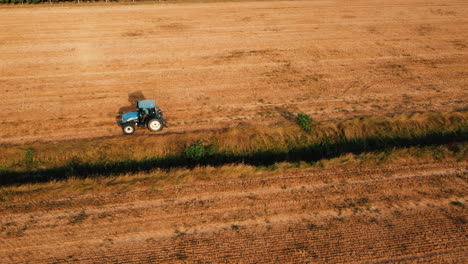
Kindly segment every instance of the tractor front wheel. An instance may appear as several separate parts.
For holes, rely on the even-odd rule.
[[[155,132],[162,130],[163,126],[163,122],[162,124],[161,120],[155,118],[148,121],[147,126],[150,131]]]
[[[135,132],[135,128],[134,125],[130,124],[125,124],[127,125],[122,126],[123,133],[126,135],[131,135]]]

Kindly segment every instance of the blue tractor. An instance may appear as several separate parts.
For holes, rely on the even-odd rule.
[[[137,102],[137,112],[133,112],[124,114],[121,119],[117,122],[120,127],[122,127],[123,133],[126,135],[133,135],[136,126],[143,128],[147,128],[153,132],[161,131],[165,125],[167,128],[166,122],[163,118],[163,112],[156,105],[155,100],[151,99],[152,100],[143,100]]]

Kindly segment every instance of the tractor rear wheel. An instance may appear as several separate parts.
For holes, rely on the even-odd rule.
[[[124,134],[127,135],[131,135],[135,132],[135,128],[134,125],[130,124],[127,124],[123,126],[122,129]]]
[[[148,129],[153,132],[161,131],[163,128],[163,124],[161,120],[155,118],[150,120],[149,120],[147,124]]]

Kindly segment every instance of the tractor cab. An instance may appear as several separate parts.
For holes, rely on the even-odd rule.
[[[161,131],[165,125],[167,128],[166,122],[163,118],[163,112],[157,107],[154,98],[149,100],[143,100],[137,102],[137,112],[127,113],[123,115],[121,120],[118,121],[118,125],[121,126],[124,134],[129,135],[133,134],[136,126],[143,128],[147,128],[153,132]]]

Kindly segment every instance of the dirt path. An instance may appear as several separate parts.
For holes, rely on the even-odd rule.
[[[467,231],[467,162],[459,163],[410,165],[397,168],[334,170],[310,170],[294,174],[273,174],[266,176],[249,175],[244,178],[124,192],[92,194],[75,197],[64,196],[50,201],[33,201],[23,204],[3,204],[1,211],[0,258],[10,263],[59,263],[76,261],[82,263],[113,262],[126,263],[175,262],[257,263],[286,262],[304,263],[309,262],[419,262],[462,262],[468,252]]]
[[[173,132],[220,128],[243,124],[273,123],[283,120],[282,114],[304,112],[319,120],[324,120],[417,111],[449,111],[466,108],[468,97],[467,88],[468,3],[457,0],[358,0],[350,1],[281,1],[169,4],[46,7],[38,8],[0,8],[0,143],[18,143],[121,135],[114,118],[121,107],[130,106],[128,95],[138,90],[147,98],[154,98],[165,111]]]

